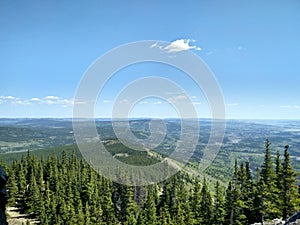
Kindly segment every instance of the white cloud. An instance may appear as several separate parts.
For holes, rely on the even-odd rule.
[[[9,100],[13,100],[18,99],[12,96],[0,96],[1,101],[2,100],[6,100],[4,101]]]
[[[58,100],[60,98],[56,96],[47,96],[43,99],[56,100]]]
[[[11,96],[0,96],[0,104],[4,104],[4,103],[8,104],[19,105],[31,105],[36,104],[55,105],[60,105],[64,107],[72,106],[74,104],[74,100],[72,99],[67,99],[56,96],[47,96],[43,98],[39,98],[35,97],[28,99],[23,99]]]
[[[12,100],[17,99],[15,97],[11,96],[4,96],[5,98],[9,100]]]
[[[41,98],[39,102],[40,104],[55,105],[60,105],[64,107],[66,107],[74,105],[74,99],[67,99],[56,96],[47,96],[42,99]]]
[[[168,53],[176,53],[189,50],[192,49],[196,49],[194,50],[200,51],[201,49],[200,47],[193,45],[189,44],[192,42],[195,42],[195,40],[189,39],[179,39],[172,42],[168,45],[166,46],[162,46],[157,43],[157,42],[151,45],[150,48],[157,48],[165,51]]]
[[[30,101],[26,100],[16,100],[12,102],[12,104],[19,105],[30,105],[31,104]]]
[[[19,98],[17,98],[13,96],[0,96],[0,104],[9,103],[11,103],[16,104],[14,103],[19,102]]]
[[[174,53],[178,52],[185,51],[192,49],[194,49],[199,51],[202,49],[199,47],[190,45],[190,42],[195,42],[194,40],[188,39],[179,39],[174,41],[163,49],[170,53]]]
[[[42,103],[50,105],[52,105],[56,103],[56,101],[50,100],[46,100],[42,102]]]
[[[36,98],[31,98],[30,101],[37,102],[41,101],[41,99],[34,97]]]

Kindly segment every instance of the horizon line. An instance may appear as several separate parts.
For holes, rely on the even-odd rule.
[[[144,119],[160,119],[164,120],[173,119],[195,119],[202,120],[200,119],[211,120],[300,120],[300,118],[226,118],[222,119],[216,118],[206,117],[190,118],[170,117],[132,117],[126,118],[128,117],[122,118],[100,117],[88,118],[80,117],[76,118],[70,117],[0,117],[0,120],[9,119],[9,120],[18,119],[66,119],[70,120],[79,119],[96,119],[110,120],[114,119],[127,120],[127,119],[131,120]]]

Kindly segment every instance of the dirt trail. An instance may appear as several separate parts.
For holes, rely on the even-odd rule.
[[[21,214],[18,207],[14,206],[10,207],[6,207],[8,208],[6,210],[8,215],[9,215],[7,220],[9,225],[22,225],[22,224],[26,225],[26,224],[27,219],[30,223],[30,224],[34,224],[38,223],[38,221],[31,219],[28,218],[28,215],[24,214]]]

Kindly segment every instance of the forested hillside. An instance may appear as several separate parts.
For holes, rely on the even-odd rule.
[[[254,172],[249,169],[249,162],[236,162],[232,179],[226,188],[222,187],[219,182],[215,183],[213,189],[209,188],[208,181],[182,172],[161,183],[145,187],[136,186],[131,187],[118,184],[106,179],[94,171],[92,167],[83,160],[76,157],[75,153],[68,157],[65,151],[61,156],[54,155],[45,159],[29,154],[14,162],[6,168],[10,177],[7,185],[9,196],[9,204],[14,206],[16,199],[21,199],[21,210],[37,219],[43,224],[108,224],[140,225],[145,224],[219,224],[249,224],[281,217],[286,218],[296,212],[300,207],[299,189],[297,185],[296,174],[291,164],[287,145],[282,152],[282,157],[278,151],[276,159],[272,158],[270,152],[270,144],[267,140],[264,164]],[[120,179],[131,179],[120,171]]]
[[[236,157],[242,161],[249,161],[250,167],[253,171],[263,163],[263,152],[265,139],[268,138],[272,143],[271,154],[276,155],[276,150],[282,150],[287,142],[291,146],[289,150],[291,157],[292,164],[296,171],[300,172],[300,146],[299,142],[300,136],[300,122],[296,120],[228,120],[226,123],[226,130],[222,146],[217,156],[211,165],[205,170],[203,175],[209,176],[224,182],[228,182],[232,175],[234,163]],[[18,157],[26,153],[28,149],[39,155],[46,155],[50,152],[60,151],[60,147],[67,148],[64,146],[76,144],[74,138],[71,119],[0,119],[0,156],[5,161]],[[180,140],[181,124],[180,120],[176,119],[165,119],[166,126],[167,130],[165,138],[157,147],[150,150],[162,156],[166,156],[171,154]],[[189,165],[195,169],[198,169],[198,164],[202,157],[210,136],[211,128],[211,119],[201,119],[190,121],[192,125],[198,122],[201,128],[199,134],[199,141],[193,155],[190,160]],[[150,119],[129,119],[130,127],[134,135],[140,139],[149,137],[150,133],[149,127]],[[116,138],[112,124],[110,119],[96,119],[96,127],[102,141],[111,140]],[[126,121],[121,119],[118,124],[125,127]],[[123,157],[124,160],[135,161],[134,157]],[[67,147],[68,149],[72,148],[76,149],[76,147]]]

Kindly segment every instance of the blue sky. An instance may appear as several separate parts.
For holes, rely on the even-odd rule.
[[[111,49],[129,42],[145,40],[179,41],[196,40],[188,46],[196,46],[202,50],[190,49],[203,59],[214,73],[222,90],[226,107],[227,118],[272,119],[300,119],[300,6],[299,1],[186,1],[92,1],[0,1],[0,117],[71,117],[74,96],[81,77],[92,62]],[[109,117],[115,97],[122,87],[140,76],[151,75],[161,75],[181,84],[195,104],[199,117],[210,117],[209,108],[203,94],[190,81],[173,71],[156,65],[144,65],[126,69],[115,75],[109,82],[99,99],[95,111],[96,117]],[[136,105],[132,112],[131,117],[174,117],[177,113],[163,99],[148,98]]]

